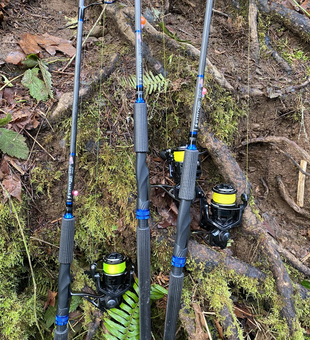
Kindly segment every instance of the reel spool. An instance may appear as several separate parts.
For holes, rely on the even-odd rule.
[[[133,277],[134,267],[131,263],[126,261],[126,257],[123,255],[115,252],[108,255],[103,258],[103,270],[99,272],[97,269],[97,263],[93,263],[90,268],[90,273],[96,285],[97,295],[84,293],[71,293],[72,296],[81,296],[85,298],[94,305],[101,310],[104,311],[108,309],[114,308],[119,306],[122,300],[122,295],[133,286],[134,281]]]
[[[243,212],[247,204],[247,198],[246,194],[241,194],[241,199],[244,203],[237,206],[236,201],[236,196],[237,190],[227,184],[220,184],[212,188],[213,193],[213,197],[209,205],[203,197],[202,197],[200,226],[209,232],[209,243],[213,246],[218,246],[224,249],[227,245],[230,238],[229,230],[235,226],[239,225],[241,222]]]

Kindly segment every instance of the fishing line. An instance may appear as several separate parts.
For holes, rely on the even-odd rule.
[[[247,100],[246,117],[246,177],[246,181],[245,185],[246,189],[246,192],[248,192],[248,185],[249,181],[248,177],[249,169],[249,125],[250,105],[250,56],[251,46],[250,25],[250,15],[248,15],[248,47],[247,66],[247,92],[248,96]],[[248,7],[250,12],[250,6],[251,0],[249,0],[249,5]]]

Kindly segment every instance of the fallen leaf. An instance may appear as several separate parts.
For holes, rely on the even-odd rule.
[[[43,36],[33,35],[29,33],[24,33],[20,38],[19,44],[23,50],[27,54],[25,55],[31,54],[35,54],[39,55],[43,51],[42,48],[46,50],[49,54],[54,55],[56,54],[56,51],[60,51],[72,58],[76,51],[72,45],[71,41],[63,39],[58,37],[52,36],[46,33]]]
[[[4,203],[7,201],[8,197],[7,192],[10,196],[14,197],[20,201],[21,202],[22,202],[21,195],[21,181],[19,175],[11,174],[6,176],[2,183],[4,188],[7,189],[5,190],[7,191],[3,190],[4,199]]]
[[[6,102],[10,105],[16,104],[15,103],[14,97],[15,95],[15,91],[17,91],[13,88],[5,88],[4,91],[3,95],[3,99],[7,101]]]
[[[20,47],[17,47],[17,49],[13,51],[10,52],[7,56],[5,60],[5,62],[17,65],[21,65],[21,62],[26,58],[26,54],[24,53]]]
[[[50,304],[53,308],[55,305],[55,298],[57,294],[57,292],[53,292],[49,290],[48,289],[48,293],[47,300],[44,305],[44,312],[48,307]]]
[[[9,163],[18,171],[19,171],[20,174],[23,175],[25,174],[25,171],[22,170],[21,165],[22,165],[20,161],[18,159],[10,157],[11,156],[5,155],[3,159],[5,161],[8,163]]]
[[[193,303],[192,305],[195,313],[196,333],[191,336],[193,336],[192,338],[196,340],[205,340],[209,339],[209,337],[207,333],[205,333],[202,327],[202,326],[204,323],[202,312],[200,307],[197,303]]]

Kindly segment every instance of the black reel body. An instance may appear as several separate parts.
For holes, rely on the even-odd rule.
[[[201,198],[201,215],[200,226],[209,233],[209,241],[210,245],[219,247],[223,249],[227,246],[230,236],[229,230],[234,227],[240,224],[241,222],[243,212],[247,204],[247,196],[244,194],[241,195],[241,199],[244,203],[238,206],[236,203],[236,190],[231,186],[227,184],[221,184],[213,187],[213,197],[210,204],[208,204],[205,198]]]
[[[134,270],[132,263],[126,262],[126,258],[124,255],[117,253],[111,253],[103,258],[103,270],[99,272],[97,269],[97,263],[93,263],[90,268],[90,273],[96,285],[97,295],[84,293],[71,293],[71,295],[81,296],[85,298],[94,305],[101,310],[104,311],[108,309],[114,308],[119,306],[122,300],[122,295],[132,287],[134,282],[133,274]]]
[[[184,157],[187,146],[183,146],[173,149],[169,149],[160,152],[160,156],[162,159],[167,161],[169,168],[169,175],[171,179],[172,177],[176,185],[180,184],[183,166]],[[198,159],[197,168],[196,179],[200,179],[201,173],[200,159]]]

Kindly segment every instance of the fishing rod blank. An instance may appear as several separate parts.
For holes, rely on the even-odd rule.
[[[79,94],[81,58],[82,44],[83,24],[85,9],[93,4],[84,7],[84,0],[79,0],[78,21],[76,48],[73,102],[72,114],[70,148],[68,172],[67,199],[66,197],[66,212],[62,219],[60,242],[59,259],[60,264],[58,282],[58,303],[55,322],[56,328],[54,338],[56,340],[67,340],[68,336],[68,331],[67,324],[69,320],[69,312],[71,292],[70,287],[71,280],[70,269],[70,265],[73,259],[74,240],[75,218],[73,215],[73,197],[79,193],[73,190],[74,186],[76,148],[77,128]],[[109,4],[116,1],[108,1],[105,3]],[[103,4],[104,2],[99,3]]]
[[[70,151],[69,157],[68,178],[66,208],[66,212],[62,219],[60,243],[59,258],[60,265],[58,281],[58,303],[55,322],[56,326],[54,340],[66,340],[68,336],[68,330],[67,325],[69,318],[70,296],[71,298],[70,289],[71,278],[70,271],[70,265],[73,259],[75,218],[73,215],[73,193],[75,169],[76,143],[77,133],[78,104],[79,98],[80,71],[82,43],[83,22],[85,10],[84,0],[79,0],[78,26],[77,30],[76,53],[74,84],[71,130]]]
[[[213,0],[207,0],[204,25],[198,72],[192,117],[189,144],[186,149],[185,153],[181,179],[179,196],[180,202],[179,211],[177,221],[177,231],[176,240],[173,253],[172,262],[172,269],[170,273],[168,296],[164,334],[164,340],[171,340],[175,339],[182,290],[184,277],[183,270],[186,260],[188,238],[190,234],[190,225],[191,221],[190,212],[190,206],[192,201],[195,197],[195,186],[198,158],[199,153],[197,149],[196,144],[203,86],[204,73],[206,61],[207,50],[211,19]]]
[[[134,146],[136,154],[136,173],[137,191],[138,195],[137,202],[136,218],[138,219],[137,236],[137,254],[138,270],[139,290],[140,340],[151,340],[151,322],[150,299],[150,229],[148,225],[149,211],[149,171],[146,162],[146,155],[148,151],[148,134],[147,111],[147,107],[143,97],[143,72],[142,49],[141,14],[141,4],[140,0],[135,0],[135,42],[136,64],[136,84],[137,98],[134,107]]]

